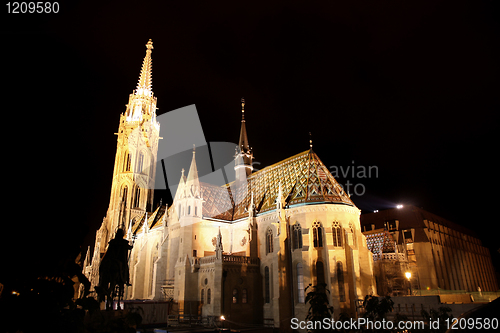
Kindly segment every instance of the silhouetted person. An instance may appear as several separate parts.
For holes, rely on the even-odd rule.
[[[113,281],[118,284],[121,283],[129,285],[128,251],[133,248],[132,247],[127,240],[123,238],[124,234],[123,229],[118,229],[115,235],[115,238],[110,241],[106,252],[101,262],[100,267],[100,273],[110,272],[110,269],[114,269],[118,268],[119,273],[120,281]]]

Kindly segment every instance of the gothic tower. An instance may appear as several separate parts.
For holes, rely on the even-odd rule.
[[[236,181],[239,182],[244,181],[252,173],[253,169],[252,163],[253,157],[253,153],[248,143],[245,121],[245,116],[244,112],[245,102],[244,98],[241,99],[242,111],[242,115],[240,135],[239,142],[236,153],[235,159],[235,163]]]
[[[126,107],[126,111],[120,115],[120,121],[117,136],[117,146],[109,206],[105,220],[106,230],[106,235],[102,240],[101,252],[105,250],[106,245],[119,227],[128,230],[130,224],[136,218],[143,215],[145,211],[151,211],[152,206],[160,125],[156,120],[156,108],[157,100],[152,91],[152,60],[151,56],[153,45],[151,38],[146,45],[146,55],[143,62],[137,87],[129,97],[129,101]]]

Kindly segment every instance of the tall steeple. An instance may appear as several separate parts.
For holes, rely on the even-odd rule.
[[[253,154],[252,150],[248,143],[248,139],[247,135],[245,117],[245,101],[243,97],[241,100],[242,111],[242,115],[240,135],[239,142],[236,153],[235,160],[236,181],[242,181],[246,179],[252,172],[253,168],[252,166]]]
[[[136,217],[151,209],[153,199],[160,125],[156,120],[156,108],[157,100],[152,91],[152,62],[151,55],[153,47],[152,41],[150,39],[146,45],[146,53],[142,66],[137,87],[129,96],[129,100],[125,112],[121,114],[117,134],[117,146],[109,208],[105,219],[108,232],[108,239],[103,240],[103,252],[107,243],[118,227],[127,230],[132,220]]]

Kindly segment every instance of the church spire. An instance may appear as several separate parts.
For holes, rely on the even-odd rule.
[[[187,185],[188,195],[196,197],[200,197],[200,187],[197,168],[196,164],[195,155],[195,148],[193,145],[193,155],[191,165],[188,174],[186,182]]]
[[[247,135],[245,117],[245,100],[243,97],[241,100],[242,111],[242,115],[240,135],[239,142],[235,158],[236,181],[242,181],[248,177],[251,173],[253,169],[252,165],[253,153],[248,143],[248,139]]]
[[[146,46],[147,50],[146,55],[144,59],[136,91],[135,90],[135,95],[141,95],[152,96],[152,60],[151,55],[153,47],[153,44],[150,38]]]
[[[244,110],[245,104],[245,99],[243,98],[241,99],[242,111],[242,115],[241,126],[239,142],[239,149],[243,151],[245,151],[249,150],[248,140],[247,135],[245,121],[245,108]]]

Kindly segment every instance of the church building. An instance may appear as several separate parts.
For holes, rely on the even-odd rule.
[[[133,247],[130,253],[129,268],[130,286],[126,287],[125,299],[171,301],[181,312],[200,315],[204,317],[224,315],[227,320],[243,324],[264,324],[285,328],[290,327],[291,318],[305,319],[308,308],[305,289],[308,285],[326,284],[330,304],[334,307],[335,319],[342,311],[354,316],[359,301],[367,295],[376,293],[372,256],[360,227],[360,212],[313,150],[311,145],[309,149],[255,172],[252,167],[253,154],[246,129],[244,99],[242,105],[241,131],[234,164],[235,181],[223,186],[217,186],[199,181],[195,149],[187,175],[179,169],[180,181],[171,205],[152,206],[160,131],[160,125],[156,118],[157,100],[152,91],[152,44],[151,39],[146,45],[146,52],[137,88],[130,96],[125,112],[120,115],[117,137],[117,146],[109,206],[100,228],[97,232],[93,255],[88,252],[83,271],[94,286],[98,284],[99,263],[117,229],[122,228]]]

